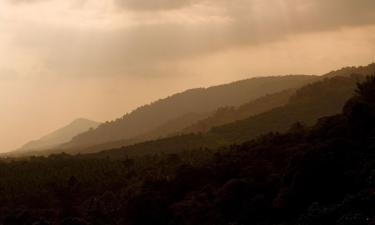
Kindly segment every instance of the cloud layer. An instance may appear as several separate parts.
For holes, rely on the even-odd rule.
[[[20,29],[15,31],[14,43],[36,50],[35,54],[39,55],[47,68],[58,71],[65,70],[70,73],[80,67],[82,73],[93,74],[100,73],[107,74],[106,70],[111,73],[140,74],[154,73],[160,62],[169,61],[177,61],[227,50],[234,47],[247,46],[255,46],[285,39],[292,35],[341,29],[347,27],[357,27],[375,24],[375,15],[372,11],[375,7],[375,2],[371,0],[333,0],[329,1],[317,0],[202,0],[113,0],[109,10],[100,13],[99,8],[89,8],[102,5],[92,4],[97,0],[81,0],[82,7],[70,16],[73,21],[58,21],[54,24],[43,23],[43,20],[31,22],[25,16],[25,21],[19,21]],[[47,2],[53,13],[71,13],[69,8],[65,8],[55,0],[9,0],[14,3],[42,4]],[[63,16],[57,14],[58,20]],[[50,2],[57,2],[54,9],[54,4]]]
[[[3,109],[0,113],[0,123],[7,125],[0,129],[0,137],[8,137],[0,141],[0,148],[13,148],[64,124],[77,117],[87,117],[101,121],[119,116],[137,106],[187,88],[211,85],[257,75],[292,73],[322,73],[328,70],[352,64],[365,64],[374,61],[375,43],[375,1],[370,0],[160,0],[4,0],[0,2],[0,63],[0,105]],[[24,123],[29,129],[25,132]]]
[[[139,10],[144,11],[144,10],[148,11],[161,10],[169,10],[182,8],[190,5],[195,1],[193,0],[173,0],[175,1],[167,0],[158,0],[148,1],[128,0],[116,0],[117,5],[124,8],[134,10]]]

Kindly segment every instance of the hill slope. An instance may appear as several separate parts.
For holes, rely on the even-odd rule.
[[[244,104],[238,107],[222,107],[212,113],[200,114],[190,113],[176,119],[169,121],[153,130],[144,134],[131,139],[128,139],[110,142],[79,149],[74,149],[73,152],[88,153],[97,152],[102,150],[122,147],[153,140],[171,137],[184,134],[206,132],[213,127],[221,125],[243,119],[272,109],[286,104],[294,92],[295,94],[295,89],[289,89],[284,91],[273,94],[270,94]],[[64,149],[64,152],[71,152],[67,149]]]
[[[357,82],[364,77],[358,75],[356,76],[347,76],[328,78],[306,86],[300,89],[291,97],[289,102],[285,105],[251,117],[221,126],[215,127],[206,133],[182,135],[133,145],[121,148],[105,151],[99,154],[105,155],[117,158],[155,153],[171,153],[202,148],[215,148],[229,144],[240,143],[250,140],[265,133],[272,132],[285,132],[289,127],[297,122],[307,125],[313,125],[319,118],[332,115],[339,113],[347,100],[353,95]]]
[[[191,125],[184,128],[180,133],[196,133],[207,132],[213,127],[219,126],[230,123],[235,121],[242,120],[251,116],[259,114],[284,105],[288,103],[290,97],[295,93],[296,89],[289,89],[276,93],[267,95],[259,98],[255,100],[244,104],[238,107],[223,107],[219,109],[214,113],[210,116]]]
[[[375,77],[371,77],[356,88],[355,95],[345,105],[343,111],[336,115],[319,119],[318,123],[311,127],[296,125],[283,134],[271,133],[240,145],[232,145],[217,149],[188,151],[177,154],[159,154],[115,160],[105,157],[98,157],[87,155],[72,156],[65,154],[52,155],[48,157],[33,157],[26,159],[8,159],[0,161],[1,180],[0,213],[0,223],[5,225],[18,224],[58,224],[62,225],[113,224],[146,225],[150,224],[193,225],[199,224],[206,225],[250,224],[273,225],[277,224],[302,225],[373,225],[375,221],[375,197],[374,193],[375,177]]]
[[[238,107],[229,107],[223,108],[219,110],[214,114],[209,117],[194,124],[184,129],[182,133],[190,133],[205,132],[209,131],[213,127],[214,127],[230,123],[238,120],[242,120],[249,117],[254,115],[259,114],[277,107],[282,106],[288,103],[290,97],[294,94],[296,90],[290,89],[281,92],[269,95],[264,96],[258,99],[242,105]],[[346,77],[357,74],[358,75],[366,75],[371,74],[375,72],[375,62],[366,66],[352,67],[345,67],[341,69],[333,71],[321,76],[322,79],[337,77]],[[314,93],[309,93],[313,96],[314,96]],[[347,96],[348,96],[348,93],[343,93]],[[319,96],[323,98],[325,96]],[[304,95],[308,95],[307,93]]]
[[[132,138],[109,142],[81,149],[78,151],[87,153],[99,151],[104,149],[108,149],[121,147],[165,137],[169,137],[177,135],[192,133],[204,133],[215,127],[241,120],[282,106],[288,103],[289,99],[295,92],[297,88],[290,88],[292,89],[283,90],[279,92],[262,96],[238,106],[221,107],[212,113],[199,114],[195,113],[189,113],[175,119],[170,120],[154,129],[150,131]],[[375,63],[366,66],[354,67],[347,67],[334,71],[328,73],[315,80],[337,77],[347,77],[353,74],[364,75],[369,74],[375,71]],[[341,105],[337,106],[337,103],[342,103],[350,94],[351,89],[348,89],[339,101],[334,103],[331,107],[337,109],[326,113],[330,115],[330,114],[339,110]],[[266,131],[273,130],[273,128],[266,124],[264,130],[260,129],[256,134]],[[313,118],[316,118],[320,115],[316,114]],[[284,123],[283,127],[288,127]],[[321,96],[320,97],[325,98],[325,96]]]
[[[324,75],[323,77],[328,78],[330,78],[336,76],[348,76],[348,74],[357,74],[366,75],[373,74],[375,70],[375,63],[372,63],[366,66],[361,66],[355,67],[355,66],[340,68],[342,69],[332,71]]]
[[[375,72],[375,64],[371,64],[365,67],[359,67],[334,71],[322,76],[320,81],[305,86],[299,89],[290,99],[286,105],[252,116],[248,118],[213,128],[209,126],[203,128],[199,127],[192,131],[191,127],[186,129],[194,132],[212,129],[208,132],[203,134],[191,134],[167,138],[154,141],[150,141],[130,146],[104,152],[119,158],[124,155],[132,155],[145,154],[153,151],[158,152],[172,152],[200,148],[210,147],[212,148],[227,144],[238,143],[249,140],[267,132],[282,132],[286,130],[293,124],[299,121],[307,125],[312,125],[321,117],[333,115],[341,111],[344,104],[353,93],[357,83],[362,80],[369,71]],[[242,107],[231,111],[229,118],[233,119],[240,112]],[[211,124],[220,123],[220,117],[212,117],[216,119],[211,122]]]
[[[223,106],[237,106],[267,94],[275,93],[287,89],[300,87],[317,79],[316,76],[291,75],[291,76],[262,77],[239,81],[233,83],[207,88],[192,89],[169,97],[141,107],[128,114],[116,120],[102,124],[96,129],[84,133],[77,136],[68,144],[63,146],[63,148],[77,148],[95,145],[113,141],[130,139],[149,132],[156,129],[169,121],[176,119],[190,113],[203,114],[211,112]]]
[[[37,140],[32,141],[27,143],[21,147],[18,151],[34,151],[43,150],[55,147],[60,145],[71,140],[75,136],[90,129],[94,129],[100,125],[100,123],[90,120],[80,118],[82,119],[77,119],[73,121],[69,124]]]

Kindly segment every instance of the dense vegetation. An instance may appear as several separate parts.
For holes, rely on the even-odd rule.
[[[0,163],[0,220],[3,225],[44,224],[78,225],[83,224],[124,224],[135,225],[150,224],[193,225],[197,224],[218,225],[240,224],[343,225],[369,225],[375,223],[375,144],[375,79],[373,75],[357,87],[355,95],[344,105],[342,113],[333,116],[321,118],[314,126],[308,127],[296,122],[286,133],[271,133],[242,144],[235,144],[215,149],[199,149],[173,154],[152,154],[140,157],[115,159],[96,155],[85,155],[71,156],[63,154],[14,160],[8,159]]]

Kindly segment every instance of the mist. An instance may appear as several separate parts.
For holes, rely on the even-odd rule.
[[[144,0],[82,0],[78,1],[38,0],[6,0],[0,2],[0,105],[0,152],[10,151],[33,139],[41,136],[77,118],[83,117],[103,122],[117,118],[137,107],[186,89],[209,86],[257,76],[292,74],[320,74],[349,65],[364,65],[375,61],[375,27],[374,2],[369,0],[349,1],[295,0],[237,0],[233,1],[191,0],[160,0],[151,2]]]

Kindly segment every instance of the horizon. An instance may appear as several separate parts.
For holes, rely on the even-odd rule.
[[[199,89],[203,88],[204,89],[225,85],[237,82],[251,79],[255,78],[270,77],[295,76],[301,75],[308,76],[324,76],[325,74],[347,68],[353,68],[363,67],[369,65],[375,64],[375,62],[371,62],[365,65],[354,65],[346,66],[339,68],[333,69],[322,74],[295,74],[273,75],[263,75],[247,77],[248,78],[244,77],[238,80],[234,80],[223,83],[214,84],[206,86],[189,87],[189,88],[177,91],[170,94],[167,94],[163,96],[156,97],[156,98],[145,103],[140,105],[137,105],[133,108],[128,111],[124,112],[120,115],[114,118],[110,118],[106,120],[101,121],[89,118],[79,117],[73,118],[67,122],[51,129],[45,133],[40,135],[33,139],[29,140],[25,140],[24,143],[13,149],[9,149],[6,151],[2,151],[0,148],[0,153],[11,153],[19,149],[24,145],[30,142],[37,141],[53,133],[70,125],[74,122],[80,120],[86,120],[97,123],[102,124],[108,122],[112,122],[119,118],[127,114],[132,112],[140,107],[148,105],[160,100],[173,96],[177,94],[183,93],[190,90]]]
[[[112,0],[108,1],[92,0],[75,1],[39,0],[6,0],[0,2],[0,49],[4,54],[0,58],[0,124],[0,152],[7,152],[18,148],[27,142],[41,137],[81,117],[103,122],[117,118],[138,107],[181,91],[197,87],[207,87],[252,77],[285,74],[312,74],[319,75],[348,66],[364,66],[375,61],[375,15],[371,12],[375,5],[372,0],[348,1],[305,0],[297,2],[290,0],[237,0],[232,2],[207,0],[178,1],[160,0],[152,4],[142,0]]]
[[[259,225],[375,225],[375,15],[375,0],[33,0],[0,0],[0,66],[0,225]]]
[[[300,76],[298,75],[309,76],[323,76],[324,74],[315,75],[313,74],[285,74],[283,75],[263,75],[247,77],[248,78],[244,77],[238,80],[233,80],[222,83],[214,84],[206,86],[201,86],[191,87],[173,92],[169,94],[168,93],[162,96],[156,97],[145,103],[140,105],[137,105],[129,110],[125,112],[120,112],[119,116],[106,119],[101,121],[90,118],[80,117],[76,117],[71,119],[67,122],[50,129],[50,130],[45,133],[40,135],[33,139],[27,140],[23,143],[17,147],[13,149],[9,149],[6,151],[2,151],[0,148],[0,153],[10,153],[17,150],[29,142],[37,141],[50,134],[56,131],[66,127],[70,125],[74,122],[80,120],[86,120],[99,123],[100,124],[107,122],[111,122],[127,114],[132,112],[140,107],[149,105],[159,100],[162,100],[172,96],[192,90],[199,89],[207,89],[213,87],[221,86],[255,78],[270,77],[294,76]],[[361,65],[356,66],[349,66],[352,67],[357,67]],[[328,72],[336,71],[332,70]]]

